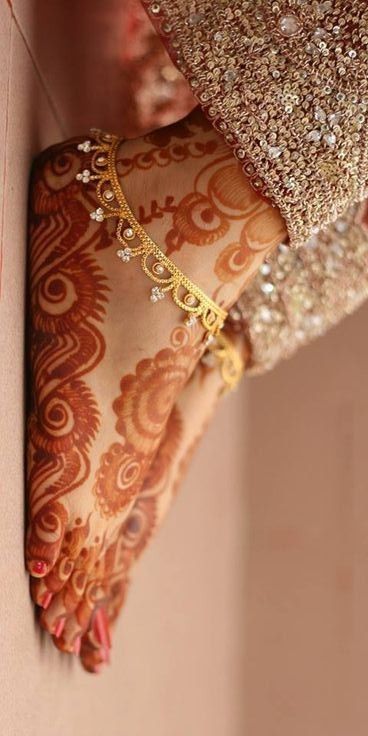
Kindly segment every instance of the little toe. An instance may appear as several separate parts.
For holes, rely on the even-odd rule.
[[[81,664],[86,671],[95,674],[100,673],[104,665],[108,664],[110,660],[110,655],[109,650],[102,646],[90,629],[82,638],[81,643],[80,654]]]

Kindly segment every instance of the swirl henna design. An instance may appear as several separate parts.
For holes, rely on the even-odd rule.
[[[224,156],[214,159],[201,170],[196,178],[194,191],[183,198],[179,203],[173,216],[173,228],[168,232],[166,240],[168,254],[181,249],[185,245],[206,246],[212,244],[229,233],[231,222],[241,222],[240,240],[239,244],[227,245],[225,258],[221,253],[215,268],[215,272],[221,281],[226,281],[242,274],[249,266],[255,251],[267,251],[279,242],[285,234],[283,224],[278,213],[249,186],[245,186],[245,177],[239,165],[235,162],[230,152]],[[236,248],[241,252],[241,268],[238,262],[235,269],[230,267],[237,255]],[[228,254],[232,247],[230,259]]]
[[[181,427],[180,418],[172,407],[178,393],[187,380],[198,358],[198,349],[191,343],[189,331],[179,326],[172,332],[171,347],[160,351],[153,359],[140,361],[137,366],[135,374],[123,377],[121,384],[121,396],[113,402],[117,418],[116,429],[137,451],[146,474],[145,487],[154,485],[156,495],[159,485],[164,482],[165,473],[180,439]],[[119,536],[120,522],[116,533],[108,541],[108,548],[105,554],[103,546],[96,558],[99,562],[92,567],[86,559],[76,561],[74,573],[61,592],[42,615],[42,623],[49,630],[65,620],[63,629],[54,640],[58,648],[64,651],[73,651],[76,638],[80,636],[86,628],[93,611],[101,608],[90,594],[91,587],[102,591],[106,585],[106,571],[102,568],[106,554],[110,558],[117,549],[115,537]],[[138,478],[135,473],[122,489],[121,477],[125,469],[121,469],[121,458],[127,459],[126,446],[115,442],[103,456],[97,473],[94,491],[97,495],[101,515],[106,517],[117,516],[130,502],[135,500],[142,489],[144,474]],[[81,567],[90,576],[85,581],[86,595],[78,588],[75,595],[75,576]],[[131,514],[128,527],[131,535],[141,513],[139,504],[134,506],[134,521]],[[162,440],[163,432],[168,439],[163,446],[165,450],[158,453],[151,470],[147,471]],[[107,459],[110,455],[117,458],[117,464],[111,463],[106,476]],[[114,582],[119,579],[115,561],[112,570]],[[62,553],[67,556],[71,551],[63,546]],[[147,500],[154,512],[154,503]],[[127,556],[124,552],[124,566],[127,562]],[[146,490],[144,500],[150,494]]]
[[[34,172],[31,205],[30,301],[31,321],[31,351],[33,400],[29,420],[29,459],[30,525],[27,557],[32,573],[42,579],[32,581],[33,599],[44,606],[40,623],[54,635],[56,645],[70,652],[97,615],[99,638],[104,627],[102,611],[107,600],[103,586],[105,558],[109,549],[109,565],[119,551],[119,531],[126,518],[147,506],[153,520],[157,503],[151,499],[145,479],[150,478],[151,488],[164,490],[166,475],[157,463],[169,466],[169,459],[176,455],[174,448],[166,455],[158,450],[173,407],[204,350],[200,328],[180,325],[172,330],[177,318],[149,316],[152,336],[148,350],[137,349],[122,372],[116,364],[130,348],[122,326],[120,283],[131,289],[129,277],[115,268],[114,224],[90,220],[97,203],[94,183],[75,180],[89,163],[88,150],[79,155],[76,141],[52,149],[40,158]],[[216,261],[229,244],[239,241],[245,213],[238,210],[240,179],[231,194],[222,191],[220,171],[234,163],[221,148],[212,153],[203,146],[204,156],[186,158],[185,178],[180,182],[169,176],[159,180],[163,198],[172,197],[173,208],[158,231],[161,244],[173,226],[178,201],[198,194],[211,199],[223,222],[207,259],[198,256],[187,239],[178,252],[178,259],[194,270],[199,267],[213,293],[229,283],[215,272]],[[161,169],[155,163],[146,175],[153,178],[134,200],[136,208],[143,207],[151,212],[157,172]],[[260,210],[247,197],[249,221]],[[156,324],[165,325],[170,338],[157,336]],[[202,232],[203,244],[211,227],[204,216]],[[158,493],[160,514],[167,495]],[[136,193],[133,169],[127,178]],[[123,587],[116,576],[114,584],[123,596]],[[173,160],[167,170],[174,173],[177,165]],[[263,245],[253,256],[264,257]],[[137,516],[131,522],[130,535],[137,524]],[[232,301],[237,297],[231,280]],[[99,408],[113,405],[113,412]],[[107,250],[113,245],[113,259]],[[140,300],[137,313],[143,314]],[[107,401],[102,386],[107,386]],[[267,233],[270,242],[275,233]]]
[[[106,551],[103,563],[103,573],[92,584],[97,585],[101,593],[103,608],[106,613],[109,629],[113,626],[124,604],[129,586],[129,575],[132,565],[140,556],[148,544],[159,523],[158,496],[164,493],[170,472],[170,467],[181,442],[182,424],[179,412],[175,406],[166,428],[165,434],[144,484],[125,522],[121,525],[118,537]],[[81,647],[81,658],[86,671],[97,672],[99,665],[106,663],[106,651],[95,631],[94,613],[89,626],[82,638]]]
[[[146,477],[168,421],[176,397],[187,381],[191,372],[199,357],[199,351],[188,340],[186,344],[161,350],[153,359],[145,359],[139,362],[135,373],[123,377],[120,385],[121,395],[114,401],[113,408],[117,417],[116,430],[124,439],[124,443],[113,443],[102,457],[93,489],[102,515],[106,517],[115,516],[136,498]]]
[[[193,186],[185,194],[178,197],[178,192],[168,178],[162,190],[162,201],[151,198],[138,206],[138,220],[146,226],[165,217],[168,224],[165,236],[166,254],[170,255],[189,246],[205,247],[228,241],[218,249],[214,272],[220,284],[239,283],[239,290],[245,287],[248,271],[251,276],[267,254],[286,237],[286,230],[278,210],[252,188],[241,167],[221,138],[198,109],[190,114],[186,120],[145,136],[137,151],[135,145],[120,148],[117,160],[117,167],[120,174],[125,172],[125,183],[129,183],[129,174],[134,174],[133,162],[139,159],[151,170],[169,167],[172,171],[178,156],[192,170]],[[186,147],[182,140],[191,142]]]
[[[79,639],[86,629],[94,611],[99,611],[101,607],[102,580],[106,573],[103,567],[106,554],[111,556],[123,518],[128,515],[131,507],[141,490],[144,481],[149,469],[165,430],[170,432],[170,440],[167,444],[168,451],[176,445],[176,437],[180,432],[180,422],[175,421],[175,415],[169,420],[175,399],[198,361],[199,349],[189,331],[182,327],[176,327],[171,335],[171,347],[159,351],[153,359],[146,359],[138,362],[135,373],[123,377],[121,381],[121,395],[112,403],[117,418],[116,430],[122,438],[122,442],[114,442],[102,456],[96,475],[94,487],[100,518],[117,520],[111,530],[91,540],[89,518],[86,524],[84,538],[76,539],[77,530],[73,529],[65,534],[60,554],[66,559],[74,559],[73,569],[60,589],[57,577],[48,575],[43,582],[47,586],[42,588],[42,599],[47,605],[41,616],[41,624],[54,635],[54,642],[59,649],[68,652],[74,651]],[[157,482],[163,472],[157,462],[154,471]],[[36,595],[41,595],[38,580],[34,587]],[[98,591],[98,596],[92,593],[93,588]],[[80,548],[87,538],[88,544]],[[49,592],[54,594],[51,601]]]
[[[161,442],[141,490],[134,503],[126,520],[121,526],[118,540],[107,551],[109,559],[104,568],[104,577],[100,584],[104,591],[104,607],[111,627],[116,620],[125,602],[130,580],[131,570],[135,562],[139,559],[160,526],[176,494],[178,486],[189,464],[191,458],[203,434],[219,398],[223,391],[223,385],[220,374],[217,369],[207,367],[204,373],[199,364],[195,372],[181,393],[171,413]],[[83,665],[89,672],[100,672],[100,666],[105,663],[105,653],[95,635],[93,624],[83,636],[80,653]]]
[[[89,475],[90,465],[88,451],[99,427],[99,413],[94,396],[83,379],[103,358],[105,351],[104,340],[98,327],[104,316],[108,289],[105,278],[92,256],[100,235],[91,230],[88,207],[82,199],[75,178],[80,162],[74,142],[48,150],[39,157],[33,169],[30,211],[29,287],[30,321],[29,329],[32,390],[28,426],[28,480],[30,520],[27,543],[27,564],[33,575],[45,575],[56,561],[68,519],[65,496],[81,485]]]

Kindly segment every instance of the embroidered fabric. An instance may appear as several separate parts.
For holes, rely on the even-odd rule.
[[[368,296],[368,203],[352,208],[333,225],[310,239],[306,246],[294,251],[282,244],[268,262],[264,263],[252,284],[242,295],[230,313],[233,326],[247,335],[251,344],[252,360],[248,370],[254,373],[260,373],[273,367],[280,359],[290,357],[300,347],[323,334],[345,316],[355,311]]]
[[[302,245],[315,232],[341,215],[351,203],[363,200],[367,192],[368,166],[367,116],[368,106],[368,8],[365,0],[328,0],[324,2],[253,0],[142,0],[176,64],[187,79],[202,108],[233,149],[254,186],[278,206],[286,222],[291,245]]]
[[[249,337],[253,356],[251,372],[257,373],[270,368],[280,359],[292,355],[298,347],[319,336],[362,303],[368,292],[367,262],[368,256],[367,208],[356,204],[367,198],[368,27],[368,6],[364,0],[328,0],[322,1],[286,0],[142,0],[174,61],[187,79],[202,108],[233,150],[254,187],[278,206],[287,224],[291,246],[299,246],[298,252],[281,244],[276,254],[261,267],[258,277],[241,297],[231,313],[231,321]]]

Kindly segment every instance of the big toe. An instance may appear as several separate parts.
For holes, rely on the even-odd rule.
[[[40,509],[31,519],[27,534],[26,551],[26,563],[28,571],[33,577],[40,578],[44,578],[54,566],[59,556],[63,540],[65,528],[68,520],[68,515],[64,506],[57,502],[50,502]]]
[[[42,578],[31,577],[31,593],[33,601],[39,606],[45,609],[49,606],[52,599],[64,586],[68,580],[74,568],[74,561],[67,556],[61,556],[48,574]]]

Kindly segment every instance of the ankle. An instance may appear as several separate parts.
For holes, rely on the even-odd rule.
[[[146,137],[122,143],[118,156],[118,171],[125,194],[138,220],[150,236],[175,263],[210,296],[229,308],[258,269],[264,259],[286,235],[284,224],[278,211],[255,192],[221,136],[198,117],[197,113],[180,123]]]

